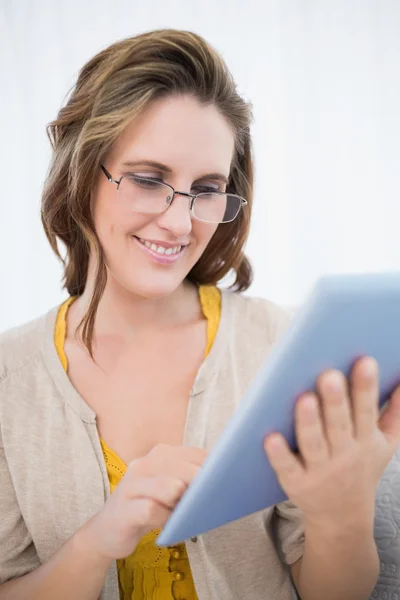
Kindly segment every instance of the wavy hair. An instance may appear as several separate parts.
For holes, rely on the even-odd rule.
[[[90,198],[98,177],[99,167],[126,126],[161,96],[189,94],[205,105],[213,104],[232,126],[235,134],[235,150],[227,190],[248,199],[248,205],[233,222],[219,225],[204,253],[188,275],[188,279],[196,284],[215,284],[229,273],[234,273],[234,282],[231,287],[238,292],[248,288],[252,279],[252,268],[244,253],[244,246],[248,236],[252,204],[253,180],[253,164],[250,134],[251,106],[240,97],[231,74],[221,56],[201,37],[191,32],[175,30],[157,30],[119,41],[101,51],[83,66],[65,104],[54,121],[48,125],[47,132],[53,149],[52,158],[43,190],[41,212],[43,226],[52,248],[64,266],[63,285],[71,296],[82,295],[86,285],[90,253],[93,252],[96,260],[96,279],[90,304],[81,324],[83,342],[93,357],[92,348],[96,312],[107,282],[107,273],[103,251],[96,233],[92,217]],[[59,241],[65,246],[65,256],[60,252]]]

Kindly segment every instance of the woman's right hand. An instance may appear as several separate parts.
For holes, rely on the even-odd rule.
[[[85,528],[98,554],[107,559],[114,560],[127,557],[133,552],[142,536],[151,530],[163,527],[181,497],[200,470],[206,456],[206,451],[198,448],[175,446],[161,444],[154,447],[147,455],[130,463],[124,476],[101,510],[86,524]]]

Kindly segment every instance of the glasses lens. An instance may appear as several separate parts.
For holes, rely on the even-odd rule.
[[[194,215],[199,220],[210,223],[225,223],[233,221],[237,216],[240,210],[242,203],[241,197],[235,195],[219,193],[202,193],[197,196],[193,209]]]
[[[118,190],[119,201],[125,206],[134,211],[146,213],[160,213],[164,211],[172,201],[173,193],[172,189],[167,185],[155,179],[142,178],[142,177],[131,175],[123,177]]]

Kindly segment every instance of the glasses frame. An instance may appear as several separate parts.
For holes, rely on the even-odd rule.
[[[248,201],[239,195],[226,192],[221,192],[217,191],[213,192],[202,192],[198,194],[193,194],[176,190],[169,183],[161,182],[167,187],[171,189],[172,194],[170,200],[166,199],[166,205],[164,211],[153,213],[146,213],[149,214],[161,214],[171,206],[176,195],[184,196],[190,198],[190,202],[189,209],[191,214],[196,220],[207,223],[212,223],[214,222],[205,221],[197,217],[194,212],[195,203],[198,196],[213,194],[234,196],[241,201],[238,211],[234,218],[229,221],[223,221],[218,223],[221,224],[232,223],[238,216],[243,206],[248,205]],[[126,176],[121,176],[120,180],[115,180],[102,163],[100,166],[108,181],[116,185],[118,190],[123,179],[128,177]],[[148,178],[142,177],[140,178],[145,180]]]

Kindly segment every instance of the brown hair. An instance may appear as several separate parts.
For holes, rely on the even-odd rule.
[[[202,103],[215,105],[231,124],[235,132],[236,147],[227,190],[246,198],[249,203],[234,222],[219,226],[204,253],[188,275],[188,279],[197,284],[215,284],[230,272],[235,274],[233,289],[243,291],[249,287],[252,277],[252,270],[243,248],[248,235],[252,204],[253,166],[250,135],[251,107],[240,97],[228,68],[218,53],[196,34],[177,30],[158,30],[117,42],[98,53],[82,69],[66,103],[54,121],[48,125],[47,132],[53,148],[53,154],[42,197],[42,223],[51,246],[64,265],[64,286],[71,295],[82,295],[86,284],[90,252],[96,256],[96,280],[90,306],[81,324],[83,341],[92,356],[93,333],[97,308],[105,288],[107,275],[103,252],[94,228],[90,204],[91,193],[97,181],[100,165],[125,127],[157,98],[172,94],[192,94]],[[66,258],[62,257],[58,245],[60,240],[66,248]]]

